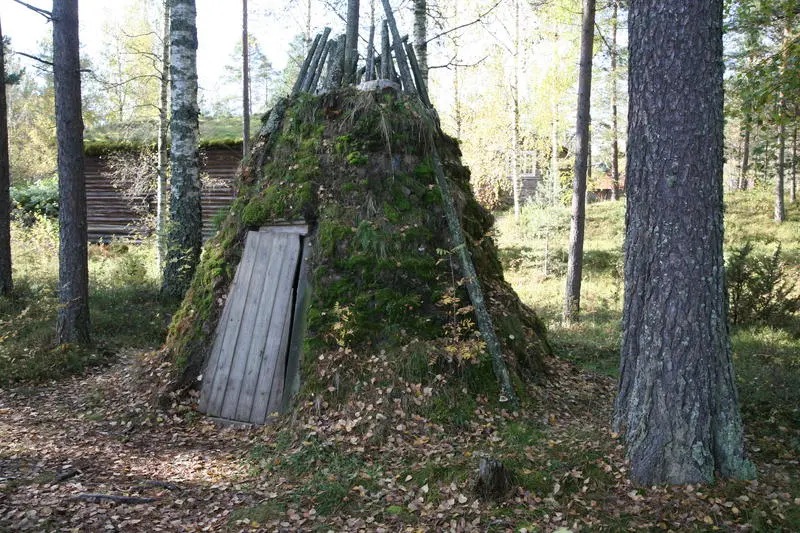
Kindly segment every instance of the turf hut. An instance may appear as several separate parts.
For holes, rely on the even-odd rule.
[[[260,424],[273,412],[286,410],[297,395],[353,390],[368,368],[380,364],[382,376],[412,375],[415,382],[459,376],[459,383],[469,383],[470,395],[479,390],[513,403],[527,380],[542,374],[544,357],[550,353],[541,322],[504,280],[491,232],[493,219],[475,200],[457,142],[441,131],[422,84],[411,77],[416,62],[403,41],[384,38],[382,53],[375,58],[371,42],[367,62],[358,72],[344,72],[344,39],[328,40],[328,30],[316,39],[291,97],[279,103],[264,117],[260,135],[241,171],[236,200],[216,235],[206,243],[194,281],[171,325],[166,348],[174,370],[175,388],[200,386],[200,410],[214,417]],[[343,86],[341,80],[351,77],[357,84]]]

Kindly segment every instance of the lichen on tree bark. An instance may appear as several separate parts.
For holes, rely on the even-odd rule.
[[[170,71],[171,83],[171,182],[170,221],[168,230],[167,253],[162,291],[169,296],[181,297],[189,286],[199,258],[202,239],[202,226],[198,153],[199,111],[197,100],[197,74],[196,59],[197,45],[196,10],[194,0],[172,0],[171,7],[170,47],[171,57]]]

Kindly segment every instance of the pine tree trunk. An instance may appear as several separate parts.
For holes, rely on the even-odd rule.
[[[749,120],[745,117],[744,125],[742,153],[740,168],[740,175],[738,187],[739,190],[746,190],[748,187],[748,174],[749,166],[750,144],[751,134]]]
[[[413,26],[414,36],[414,47],[417,59],[425,86],[428,87],[428,64],[427,41],[427,0],[413,0],[414,28]]]
[[[250,116],[251,112],[250,97],[250,79],[249,56],[248,16],[247,0],[242,0],[243,15],[242,30],[242,63],[243,85],[242,89],[243,99],[243,158],[248,156],[250,145]]]
[[[786,139],[786,122],[788,119],[786,96],[782,87],[779,96],[779,139],[776,186],[775,193],[775,204],[774,219],[777,223],[781,223],[785,221],[785,201],[784,194],[786,149],[785,151]],[[784,27],[782,47],[783,53],[781,68],[781,77],[784,78],[789,59],[789,26]]]
[[[589,152],[589,137],[592,65],[595,11],[595,0],[583,0],[583,9],[581,51],[579,72],[576,130],[576,142],[577,146],[574,171],[570,241],[563,317],[566,322],[577,320],[580,310],[585,216],[588,160]]]
[[[663,2],[659,0],[640,0],[630,5],[630,91],[625,258],[625,294],[620,379],[614,426],[623,433],[631,463],[631,479],[640,485],[712,482],[717,471],[724,477],[745,478],[755,476],[755,467],[746,457],[731,357],[722,248],[723,236],[723,113],[722,0],[704,0],[696,2]]]
[[[8,139],[8,114],[6,96],[6,80],[5,63],[2,28],[0,26],[0,296],[8,296],[13,290],[12,271],[11,244],[10,225],[11,203],[10,196],[10,169]]]
[[[168,134],[169,122],[168,118],[169,62],[169,56],[170,0],[164,0],[163,5],[164,12],[163,17],[160,92],[158,139],[157,152],[158,150],[156,225],[157,253],[157,262],[159,271],[163,272],[165,266],[166,254],[167,186],[168,154]]]
[[[168,230],[168,248],[162,290],[165,295],[182,298],[190,283],[199,258],[202,241],[202,226],[198,147],[198,121],[196,53],[197,47],[196,12],[194,0],[172,0],[171,9],[171,95],[171,183],[170,226]]]
[[[60,305],[57,318],[57,342],[61,345],[71,343],[86,344],[90,342],[90,324],[88,300],[88,240],[86,214],[86,199],[83,152],[83,125],[81,105],[81,82],[80,73],[78,0],[53,0],[53,66],[55,90],[56,133],[58,149],[59,199],[59,295]]]
[[[618,16],[619,0],[613,0],[612,5],[612,32],[611,55],[611,74],[610,78],[611,88],[612,122],[612,200],[617,201],[620,195],[619,152],[619,145],[618,138],[619,134],[618,117],[618,89],[617,85],[618,75],[617,67],[618,45]]]

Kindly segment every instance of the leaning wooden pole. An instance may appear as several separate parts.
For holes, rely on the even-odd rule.
[[[392,36],[393,46],[395,52],[395,56],[400,74],[405,93],[414,93],[414,84],[407,57],[403,46],[403,42],[398,29],[389,0],[382,0],[388,26]]]
[[[303,92],[310,92],[312,83],[316,75],[317,69],[323,57],[323,51],[326,50],[328,39],[331,32],[331,28],[325,27],[321,37],[317,44],[310,63],[304,77],[300,91]]]
[[[481,286],[469,251],[463,233],[453,197],[437,150],[435,146],[431,149],[431,155],[438,184],[443,201],[447,221],[454,247],[454,251],[458,253],[466,281],[466,286],[469,296],[474,308],[478,326],[492,360],[493,372],[498,380],[503,398],[514,408],[519,407],[519,401],[512,386],[509,372],[502,355],[501,345],[497,337],[491,316],[487,308]]]
[[[335,48],[335,43],[332,39],[327,41],[326,45],[321,56],[318,67],[317,67],[309,88],[309,92],[314,93],[318,87],[319,81],[326,66],[327,58]]]
[[[318,34],[315,38],[311,47],[302,65],[299,73],[292,90],[292,95],[296,95],[300,92],[307,73],[316,50],[320,43],[322,35]]]

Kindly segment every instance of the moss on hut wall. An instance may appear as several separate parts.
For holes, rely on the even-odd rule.
[[[246,230],[282,222],[306,221],[312,224],[311,297],[307,314],[307,332],[304,348],[304,382],[311,387],[318,383],[313,369],[320,354],[332,351],[380,351],[398,353],[411,342],[424,342],[431,348],[426,365],[466,365],[472,373],[483,375],[491,367],[474,324],[459,265],[452,253],[439,190],[428,154],[435,142],[454,190],[464,229],[501,339],[507,349],[510,366],[521,376],[531,376],[542,371],[542,359],[550,352],[543,327],[533,312],[522,304],[504,279],[491,233],[493,217],[476,202],[469,186],[469,170],[461,164],[458,143],[440,132],[432,114],[415,101],[402,96],[346,89],[316,97],[304,94],[288,102],[281,126],[272,136],[261,136],[240,179],[238,195],[218,234],[207,243],[195,279],[171,325],[166,350],[176,375],[176,386],[192,385],[212,345],[214,331],[240,257]],[[411,368],[406,360],[399,366]]]

